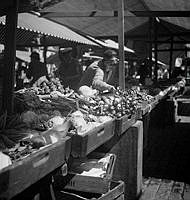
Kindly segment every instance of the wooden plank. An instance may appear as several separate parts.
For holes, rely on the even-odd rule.
[[[180,200],[184,199],[183,196],[184,188],[185,184],[181,182],[175,182],[173,185],[173,187],[170,195],[168,199],[169,200]]]
[[[142,194],[144,192],[150,183],[150,178],[143,178],[142,183],[143,181],[142,188]]]
[[[154,200],[156,195],[156,193],[159,189],[161,183],[161,179],[155,179],[151,178],[150,182],[147,189],[144,191],[139,199],[140,200]]]
[[[136,114],[135,114],[128,116],[129,115],[125,115],[120,118],[116,119],[115,122],[116,123],[115,126],[115,130],[116,134],[120,135],[126,132],[131,126],[132,125],[137,121],[137,117]]]
[[[124,194],[121,195],[117,198],[114,200],[124,200]]]
[[[110,141],[102,146],[102,151],[104,150],[114,154],[115,154],[117,158],[116,161],[114,170],[113,175],[113,180],[120,180],[124,181],[125,185],[125,199],[130,200],[130,199],[134,199],[138,196],[140,195],[142,188],[142,160],[143,138],[143,123],[140,121],[138,121],[134,124],[121,136],[120,137],[116,136]]]
[[[148,113],[144,115],[141,120],[142,120],[143,124],[143,146],[144,150],[146,148],[148,148],[148,134],[149,126],[150,118],[150,114]]]
[[[168,200],[169,197],[171,192],[174,181],[168,180],[162,180],[162,184],[161,182],[159,189],[156,193],[155,198],[154,200]]]
[[[56,199],[60,199],[75,200],[95,200],[115,200],[118,198],[119,200],[123,198],[119,198],[124,194],[124,182],[120,181],[118,182],[112,181],[111,184],[111,189],[107,192],[104,194],[94,194],[92,193],[80,192],[72,190],[57,190],[57,188],[55,188],[55,191]]]
[[[72,151],[71,153],[73,157],[83,157],[87,155],[104,143],[114,136],[115,124],[115,120],[111,120],[107,122],[106,122],[87,132],[83,135],[74,135],[72,138]]]
[[[103,196],[97,199],[100,200],[113,200],[115,199],[123,193],[124,193],[124,182],[122,181],[117,182],[120,184],[114,186],[116,187],[111,186],[113,187],[112,188],[109,192],[104,195],[101,195]]]

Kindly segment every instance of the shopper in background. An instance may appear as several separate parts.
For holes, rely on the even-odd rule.
[[[84,74],[79,84],[79,90],[80,92],[80,87],[85,85],[86,86],[91,87],[100,91],[102,91],[106,90],[111,91],[115,90],[115,86],[119,85],[118,84],[118,67],[117,63],[116,52],[113,50],[106,50],[103,55],[103,59],[101,60],[96,61],[91,64],[84,73]]]
[[[65,87],[69,87],[73,89],[76,89],[79,81],[80,81],[82,71],[80,67],[80,65],[77,59],[75,59],[72,55],[73,48],[69,47],[70,48],[60,48],[59,53],[59,57],[61,62],[58,69],[58,74],[61,81],[64,86]]]
[[[36,81],[42,77],[44,77],[48,78],[48,72],[45,64],[41,62],[40,61],[40,57],[39,53],[35,52],[32,52],[30,58],[31,56],[31,63],[30,61],[29,66],[27,76],[31,81],[31,85],[33,85]]]
[[[24,67],[24,64],[20,62],[19,61],[17,66],[16,73],[16,85],[15,90],[19,90],[24,88],[27,87],[28,87],[29,80],[27,78],[27,69],[25,65]]]
[[[145,59],[140,65],[138,70],[138,74],[140,77],[139,82],[141,83],[139,84],[145,85],[145,80],[149,74],[149,68],[148,70],[147,60]]]

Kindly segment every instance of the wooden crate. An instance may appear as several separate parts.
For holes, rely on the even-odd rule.
[[[69,137],[65,137],[60,141],[51,145],[48,146],[41,149],[21,160],[16,162],[9,166],[1,170],[0,171],[0,199],[10,199],[16,195],[20,193],[30,186],[35,183],[42,178],[59,167],[61,167],[69,157],[71,149],[71,138]]]
[[[115,124],[115,120],[111,120],[107,122],[106,122],[87,132],[83,135],[73,135],[72,138],[72,149],[71,153],[73,157],[84,157],[101,145],[107,141],[114,136]]]
[[[136,113],[132,115],[125,115],[120,118],[117,118],[116,121],[115,128],[115,132],[117,135],[121,135],[132,125],[136,122],[138,117],[137,117]]]
[[[174,118],[176,123],[190,123],[190,98],[185,98],[181,97],[179,98],[173,98],[174,104],[175,105]]]
[[[154,100],[148,105],[150,106],[150,110],[148,111],[152,111],[156,106],[159,102],[160,101],[156,98],[154,98]]]
[[[64,185],[64,189],[69,189],[77,191],[96,193],[100,193],[102,194],[107,192],[110,188],[111,181],[116,158],[117,157],[113,154],[106,154],[98,153],[96,152],[85,158],[82,158],[74,159],[70,167],[67,178],[66,176],[63,182],[59,181],[60,185]],[[57,178],[63,178],[61,177],[63,176],[59,177]]]
[[[112,181],[111,183],[111,187],[109,191],[104,194],[98,194],[82,192],[71,190],[61,190],[63,191],[57,190],[55,188],[55,193],[56,199],[60,199],[75,200],[95,200],[123,200],[124,198],[124,182],[120,181],[116,182]]]
[[[145,115],[150,112],[150,104],[149,106],[148,102],[145,103],[144,102],[140,108],[140,111],[141,113],[139,117],[137,118],[140,119]]]

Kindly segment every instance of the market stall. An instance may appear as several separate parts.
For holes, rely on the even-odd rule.
[[[114,180],[123,180],[127,185],[127,195],[130,199],[139,194],[141,187],[140,180],[142,169],[142,157],[143,123],[137,120],[141,120],[145,114],[149,113],[154,109],[161,99],[165,98],[170,92],[175,92],[184,85],[184,82],[168,88],[164,90],[156,96],[151,96],[144,92],[138,90],[138,88],[125,91],[118,89],[114,94],[108,93],[97,94],[87,98],[63,87],[60,83],[58,79],[52,80],[47,83],[43,82],[35,87],[17,91],[15,94],[15,104],[18,114],[15,116],[10,116],[5,113],[1,118],[1,145],[4,145],[4,154],[10,156],[12,164],[0,171],[2,184],[0,196],[9,199],[17,195],[21,195],[30,186],[40,180],[51,172],[62,166],[69,165],[68,170],[72,170],[73,159],[83,159],[95,150],[107,153],[113,153],[116,157],[116,163],[112,168]],[[134,162],[133,166],[137,166],[138,170],[135,173],[135,182],[129,178],[132,172],[130,158]],[[126,160],[126,164],[129,168],[123,172],[119,170],[124,165],[119,162],[122,160],[120,156],[124,156]],[[84,191],[83,186],[81,181],[79,189],[72,185],[72,190]],[[59,180],[61,176],[64,182],[67,172],[56,176]],[[28,177],[24,174],[20,174],[30,166]],[[127,149],[121,155],[121,149]],[[57,186],[65,185],[62,181]],[[97,193],[103,192],[97,188]],[[132,155],[127,155],[130,151]],[[106,187],[108,191],[109,183]],[[9,178],[3,178],[8,175]],[[123,146],[127,144],[127,148]],[[31,173],[33,178],[31,179]]]
[[[147,90],[137,87],[131,88],[127,90],[119,87],[113,92],[107,92],[91,91],[94,93],[83,95],[79,94],[61,84],[59,78],[53,78],[47,81],[42,79],[34,84],[33,87],[13,92],[14,97],[13,106],[16,113],[12,113],[5,111],[0,117],[0,136],[1,152],[4,164],[0,170],[0,198],[5,199],[31,199],[37,196],[41,199],[51,199],[55,198],[70,199],[114,199],[134,199],[140,195],[142,190],[142,168],[143,138],[146,142],[146,127],[147,123],[144,117],[151,113],[159,104],[163,100],[175,94],[185,86],[185,81],[181,80],[164,88],[160,88],[159,93],[153,95]],[[122,13],[119,13],[120,19],[122,19]]]

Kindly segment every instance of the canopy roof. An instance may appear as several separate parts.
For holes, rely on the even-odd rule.
[[[104,40],[97,39],[92,37],[88,35],[87,36],[88,38],[97,43],[103,47],[105,48],[109,48],[117,50],[119,49],[119,44],[116,42],[110,39]],[[124,47],[124,51],[125,51],[129,53],[135,53],[135,51],[125,46]]]
[[[22,45],[32,45],[35,39],[40,37],[41,38],[38,42],[39,44],[44,45],[63,45],[63,44],[67,45],[71,45],[72,42],[81,43],[79,44],[93,45],[97,46],[97,44],[83,36],[66,27],[55,22],[53,22],[47,19],[39,17],[37,14],[27,13],[19,13],[18,15],[17,38],[17,44]],[[1,16],[3,17],[0,17],[0,40],[3,44],[4,39],[5,29],[4,24],[5,26],[5,16]]]
[[[42,9],[41,13],[46,17],[54,20],[62,24],[75,28],[93,36],[112,36],[118,34],[117,17],[118,14],[117,11],[118,8],[116,0],[63,0],[58,3],[52,6]],[[148,17],[160,17],[160,19],[179,26],[184,28],[190,31],[190,18],[187,17],[190,16],[189,9],[190,11],[190,1],[186,0],[146,0],[124,0],[125,16],[126,16],[125,25],[125,32],[126,32],[140,25],[148,20]]]

